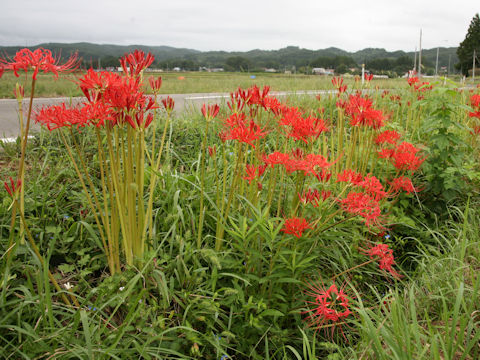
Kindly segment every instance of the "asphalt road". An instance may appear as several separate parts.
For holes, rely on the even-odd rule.
[[[0,139],[10,141],[16,138],[20,133],[18,115],[18,105],[16,99],[0,99]],[[190,109],[199,109],[205,103],[207,104],[220,103],[229,99],[229,94],[225,93],[198,93],[194,94],[173,94],[169,95],[175,102],[175,112],[181,112]],[[37,110],[44,106],[58,105],[64,102],[68,104],[72,101],[72,104],[78,104],[86,99],[78,97],[76,98],[40,98],[34,99],[33,111]],[[281,97],[292,94],[305,95],[326,94],[334,91],[319,90],[317,91],[276,92],[270,94]],[[28,98],[23,101],[25,117],[25,122],[28,108]],[[39,127],[32,119],[31,126],[31,131],[38,131]],[[159,99],[165,98],[168,95],[160,95]]]

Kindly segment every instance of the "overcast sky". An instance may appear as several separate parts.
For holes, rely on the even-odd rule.
[[[167,0],[0,0],[0,45],[30,46],[46,42],[88,42],[127,45],[131,44],[164,45],[202,50],[246,51],[253,49],[277,49],[292,45],[315,50],[334,46],[351,52],[368,47],[413,51],[418,44],[420,29],[424,30],[422,48],[431,48],[439,46],[457,46],[465,37],[469,25],[474,15],[480,11],[480,0],[443,1],[439,0],[366,0],[362,1],[340,0]]]

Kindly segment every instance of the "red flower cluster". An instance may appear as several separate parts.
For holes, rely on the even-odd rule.
[[[404,176],[400,176],[402,177],[394,178],[390,183],[393,191],[398,192],[401,190],[405,191],[408,195],[409,194],[413,192],[417,192],[418,190],[419,189],[415,188],[410,178]]]
[[[276,152],[263,157],[264,163],[272,167],[277,164],[283,165],[288,173],[291,173],[297,171],[303,171],[305,176],[312,175],[321,178],[329,175],[321,171],[332,165],[332,163],[329,163],[325,157],[319,154],[310,154],[304,155],[302,151],[298,149],[292,155]]]
[[[57,78],[60,72],[70,72],[75,70],[78,66],[77,53],[70,56],[64,64],[60,64],[60,57],[53,56],[51,51],[47,49],[41,48],[31,51],[30,49],[24,48],[17,52],[13,59],[0,59],[0,65],[4,66],[7,70],[13,70],[16,77],[19,77],[18,71],[21,70],[28,72],[28,70],[33,70],[33,79],[36,79],[39,71],[43,71],[45,73],[53,73]]]
[[[389,159],[398,170],[405,170],[416,171],[425,160],[425,157],[420,157],[416,154],[421,150],[410,143],[406,142],[402,142],[393,149],[382,149],[379,153],[379,157]]]
[[[474,110],[473,112],[469,112],[469,117],[474,117],[480,119],[480,94],[475,94],[470,97],[470,103],[472,107]]]
[[[120,59],[120,63],[125,74],[126,74],[132,77],[136,77],[140,75],[143,71],[153,63],[154,59],[153,55],[149,52],[146,56],[143,51],[139,50],[135,50],[134,52],[129,54],[125,54],[125,56]]]
[[[372,105],[372,100],[361,96],[362,95],[356,94],[358,95],[350,95],[348,102],[339,102],[338,105],[344,109],[347,116],[350,116],[350,122],[352,126],[368,126],[374,129],[378,129],[384,125],[385,118],[382,111],[374,109]]]
[[[161,100],[162,103],[164,107],[167,112],[167,113],[171,113],[173,111],[175,103],[173,99],[169,96],[165,97],[167,98]]]
[[[401,136],[399,133],[393,130],[386,130],[377,135],[375,139],[375,143],[378,145],[382,144],[387,143],[394,145],[395,145],[400,138]]]
[[[211,120],[216,117],[219,111],[219,106],[218,104],[212,105],[208,105],[208,108],[204,103],[201,109],[202,114],[206,120]]]
[[[10,186],[5,180],[4,185],[4,186],[9,195],[12,197],[14,196],[16,192],[20,189],[21,185],[21,181],[20,177],[15,183],[14,181],[11,176],[10,178],[9,176]]]
[[[363,180],[363,176],[359,173],[355,172],[355,171],[350,169],[346,169],[341,173],[337,174],[337,181],[335,182],[347,182],[352,184],[353,185],[357,185]]]
[[[308,288],[305,292],[306,295],[313,297],[313,301],[307,301],[307,303],[313,305],[313,309],[308,310],[303,313],[310,314],[306,317],[309,327],[318,328],[328,322],[333,323],[337,323],[343,320],[352,314],[350,307],[349,300],[342,286],[339,290],[334,282],[328,289],[322,284],[313,284],[307,284]]]
[[[324,120],[310,116],[303,118],[301,113],[298,108],[290,107],[284,107],[282,110],[282,117],[279,124],[288,128],[287,136],[295,139],[296,140],[301,140],[307,144],[311,140],[317,139],[321,133],[328,131],[328,128]]]
[[[375,224],[379,225],[379,217],[381,216],[381,212],[379,204],[377,200],[369,195],[364,193],[350,192],[345,199],[339,201],[344,211],[345,211],[351,214],[360,216],[364,219],[366,226],[370,227],[371,225]]]
[[[258,177],[261,177],[264,173],[267,166],[268,165],[263,165],[255,167],[254,165],[247,164],[245,169],[247,174],[247,176],[242,178],[249,181],[250,185],[251,181]]]
[[[298,238],[300,238],[305,230],[308,229],[312,229],[311,224],[310,224],[303,218],[294,217],[286,219],[283,227],[281,231],[287,234],[291,234]]]
[[[307,191],[303,191],[303,193],[302,194],[298,193],[299,200],[304,204],[311,203],[314,207],[318,207],[319,206],[319,202],[321,199],[324,201],[331,196],[331,191],[327,191],[323,190],[320,192],[316,189],[308,189]]]
[[[344,79],[342,78],[333,77],[331,81],[333,86],[337,89],[338,93],[337,92],[337,96],[339,96],[347,90],[347,85],[343,85],[343,83]]]
[[[85,126],[89,125],[102,126],[107,123],[111,126],[128,123],[133,128],[146,128],[153,120],[153,115],[150,110],[156,108],[154,99],[146,96],[141,89],[142,85],[138,76],[153,60],[153,56],[149,53],[146,57],[142,51],[138,51],[126,56],[122,59],[122,65],[128,68],[124,71],[131,76],[123,76],[109,72],[96,72],[90,69],[77,83],[87,99],[81,108],[68,108],[64,105],[41,109],[36,116],[36,121],[46,126],[50,130],[66,126]]]
[[[151,76],[148,78],[149,82],[151,88],[154,93],[157,93],[161,87],[162,83],[162,79],[163,78],[159,77],[156,79],[152,76]]]
[[[380,269],[385,270],[391,273],[391,275],[398,279],[402,276],[391,267],[396,264],[395,263],[392,249],[389,249],[389,245],[380,243],[373,247],[367,250],[362,251],[372,259],[379,258],[379,265]]]
[[[365,73],[364,76],[365,81],[370,82],[373,78],[373,74],[369,74]]]
[[[226,129],[221,136],[222,136],[227,140],[236,140],[240,142],[249,144],[255,149],[254,141],[261,138],[265,137],[267,133],[264,128],[262,128],[251,119],[248,125],[246,125],[246,121],[240,122],[236,125]]]
[[[414,91],[424,92],[428,90],[432,90],[433,86],[428,82],[420,82],[418,78],[419,77],[412,77],[408,79],[407,80],[407,81],[410,87],[412,87],[416,90]]]
[[[377,201],[379,201],[387,196],[387,194],[384,190],[384,187],[376,177],[370,174],[368,174],[368,175],[364,177],[362,181],[358,182],[358,186],[364,189],[367,194],[371,196]]]

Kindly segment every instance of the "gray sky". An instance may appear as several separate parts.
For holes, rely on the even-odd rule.
[[[45,42],[76,42],[85,41],[95,43],[161,45],[190,48],[205,51],[209,50],[244,51],[254,49],[278,49],[291,45],[311,49],[321,49],[332,46],[353,52],[368,47],[412,51],[418,46],[419,32],[423,28],[423,48],[431,48],[439,46],[457,46],[465,37],[470,22],[475,14],[480,11],[480,0],[441,1],[437,0],[365,0],[361,1],[341,0],[327,1],[313,0],[162,0],[0,0],[0,46],[13,45],[30,46]]]

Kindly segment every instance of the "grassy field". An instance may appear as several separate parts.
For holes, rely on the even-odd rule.
[[[405,79],[374,81],[368,86],[390,89],[367,95],[355,94],[362,85],[346,78],[347,93],[320,97],[301,95],[288,98],[284,104],[256,93],[244,100],[238,92],[237,102],[200,112],[170,113],[167,103],[150,112],[129,108],[129,93],[108,94],[108,126],[100,126],[98,113],[77,127],[79,113],[55,109],[39,119],[60,129],[36,133],[22,152],[22,142],[3,144],[0,153],[0,177],[5,183],[0,202],[0,356],[9,359],[276,359],[381,360],[440,359],[476,360],[480,358],[480,117],[479,90],[463,91],[454,83],[410,87]],[[331,78],[299,75],[243,74],[163,73],[162,93],[231,92],[254,85],[270,85],[273,91],[332,89]],[[38,79],[38,96],[78,96],[73,75],[55,81],[43,74]],[[0,81],[1,94],[8,98],[16,80],[9,72]],[[25,169],[23,184],[15,183],[22,165]],[[143,122],[151,113],[154,117],[147,127]]]
[[[153,76],[162,76],[161,94],[203,93],[222,92],[230,92],[239,87],[247,88],[255,84],[260,87],[267,85],[277,91],[313,90],[324,89],[331,89],[331,77],[307,75],[292,75],[257,73],[256,74],[226,73],[184,72],[180,73],[146,73],[144,77]],[[78,73],[68,75],[61,75],[57,81],[51,75],[39,74],[39,81],[36,90],[36,97],[55,97],[64,96],[71,97],[83,95],[74,82],[83,74]],[[28,92],[29,82],[25,83],[24,76],[17,78],[11,73],[6,73],[0,82],[0,98],[14,98],[12,90],[17,82],[24,85]],[[388,88],[400,86],[406,87],[405,82],[400,79],[392,80],[374,80],[371,85],[382,88]],[[352,78],[346,78],[345,83],[354,88],[360,85]],[[254,75],[255,79],[250,78]]]

